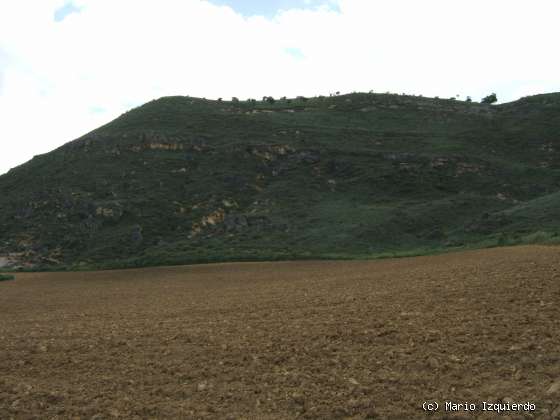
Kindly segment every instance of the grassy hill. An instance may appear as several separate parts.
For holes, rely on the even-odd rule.
[[[538,95],[498,106],[409,96],[358,93],[333,97],[303,98],[268,101],[215,101],[186,97],[164,97],[130,111],[110,123],[47,154],[40,155],[0,177],[0,257],[23,268],[100,268],[215,261],[314,258],[364,258],[383,255],[404,255],[458,248],[556,240],[560,225],[560,94]]]

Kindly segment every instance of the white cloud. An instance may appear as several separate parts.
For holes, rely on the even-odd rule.
[[[197,0],[74,0],[80,12],[70,14],[59,23],[54,20],[54,12],[67,3],[63,0],[4,0],[0,5],[0,173],[40,153],[46,152],[116,117],[130,107],[160,96],[186,94],[211,98],[313,95],[339,91],[389,91],[448,97],[458,94],[477,99],[495,90],[501,100],[513,100],[523,95],[559,90],[560,57],[554,53],[560,30],[554,19],[560,15],[560,3],[554,0],[456,0],[338,0],[336,9],[325,7],[309,10],[285,10],[271,19],[257,16],[246,18],[229,8]]]

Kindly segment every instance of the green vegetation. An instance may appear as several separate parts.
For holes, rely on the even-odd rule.
[[[0,281],[4,281],[13,280],[15,279],[15,276],[11,275],[4,274],[0,274]]]
[[[492,104],[496,102],[497,102],[497,97],[496,93],[493,93],[485,97],[481,100],[481,103],[486,104]]]
[[[560,227],[560,94],[539,95],[500,105],[389,94],[359,93],[311,98],[216,101],[186,97],[169,97],[156,100],[130,111],[114,121],[47,154],[42,155],[0,177],[0,256],[12,254],[22,269],[82,269],[228,261],[335,258],[365,258],[412,255],[478,247],[526,243],[556,243]]]

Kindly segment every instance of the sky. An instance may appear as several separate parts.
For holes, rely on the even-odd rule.
[[[0,175],[38,155],[54,149],[112,120],[128,110],[155,98],[171,95],[187,95],[215,99],[219,97],[259,98],[269,96],[327,95],[332,92],[375,91],[464,98],[469,95],[476,101],[494,91],[502,103],[533,94],[560,91],[560,55],[556,53],[560,32],[560,1],[549,0],[211,0],[0,0]]]

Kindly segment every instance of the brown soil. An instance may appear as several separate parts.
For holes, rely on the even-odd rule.
[[[225,264],[82,273],[31,273],[18,275],[16,281],[0,282],[0,419],[93,418],[209,418],[230,419],[353,418],[560,418],[560,248],[534,246],[476,251],[428,257],[362,262],[302,262]],[[537,408],[532,412],[511,412],[501,415],[487,411],[426,414],[421,407],[425,400],[483,403],[500,401],[533,402]]]

